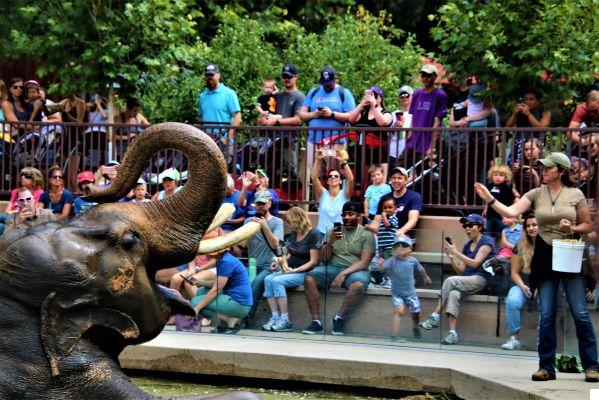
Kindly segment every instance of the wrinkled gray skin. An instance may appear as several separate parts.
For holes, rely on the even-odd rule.
[[[135,386],[120,369],[117,358],[125,346],[145,342],[160,334],[171,313],[194,314],[188,302],[157,286],[153,279],[157,270],[183,264],[195,256],[200,239],[216,213],[224,195],[226,171],[222,155],[210,138],[195,128],[179,123],[164,123],[147,128],[130,147],[114,183],[104,190],[93,189],[91,198],[100,202],[114,201],[127,193],[137,180],[152,154],[166,148],[178,150],[189,156],[190,174],[188,182],[178,193],[162,202],[101,204],[85,215],[67,224],[51,223],[8,233],[0,238],[0,399],[111,399],[149,399],[154,398]],[[237,392],[225,395],[193,397],[199,399],[260,399],[251,393]]]

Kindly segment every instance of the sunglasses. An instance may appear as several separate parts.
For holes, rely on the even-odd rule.
[[[464,223],[466,224],[462,224],[463,229],[471,228],[475,226],[478,226],[478,224],[468,223]]]
[[[336,179],[334,178],[339,179],[340,177],[340,175],[333,174],[329,174],[328,177],[330,179]]]
[[[13,85],[12,88],[18,90],[22,90],[23,88],[23,86],[21,85]]]
[[[22,172],[21,177],[25,177],[27,179],[33,179],[33,175],[28,173],[23,173]]]
[[[409,248],[411,248],[411,246],[405,243],[401,243],[397,244],[398,247],[406,249]]]
[[[30,196],[29,197],[19,198],[16,200],[20,203],[25,203],[30,201],[34,198]]]
[[[56,179],[63,179],[63,176],[61,175],[52,175],[51,178]]]

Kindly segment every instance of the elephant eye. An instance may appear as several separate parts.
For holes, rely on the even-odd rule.
[[[131,249],[131,248],[137,244],[140,240],[137,234],[135,233],[127,233],[122,237],[121,242],[122,247],[127,250]]]

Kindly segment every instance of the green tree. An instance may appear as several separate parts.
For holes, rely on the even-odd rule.
[[[599,70],[598,31],[599,11],[595,0],[539,0],[535,1],[509,0],[498,2],[486,2],[466,0],[452,0],[440,8],[437,16],[431,14],[430,19],[438,19],[438,25],[431,30],[433,38],[439,43],[440,57],[446,68],[460,76],[476,75],[479,79],[490,84],[495,102],[501,105],[512,104],[524,88],[535,88],[551,92],[553,98],[562,100],[570,97],[577,85],[590,84]]]

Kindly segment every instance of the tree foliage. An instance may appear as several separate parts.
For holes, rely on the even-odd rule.
[[[438,19],[438,24],[431,32],[434,39],[438,42],[440,59],[447,69],[461,76],[475,75],[481,80],[490,84],[494,98],[500,102],[512,102],[524,89],[531,87],[551,92],[553,98],[562,99],[569,97],[577,85],[591,83],[599,70],[599,59],[597,25],[599,15],[596,0],[538,0],[534,1],[516,0],[506,0],[499,2],[486,2],[467,0],[451,0],[439,8],[437,16],[431,14],[430,19]]]

